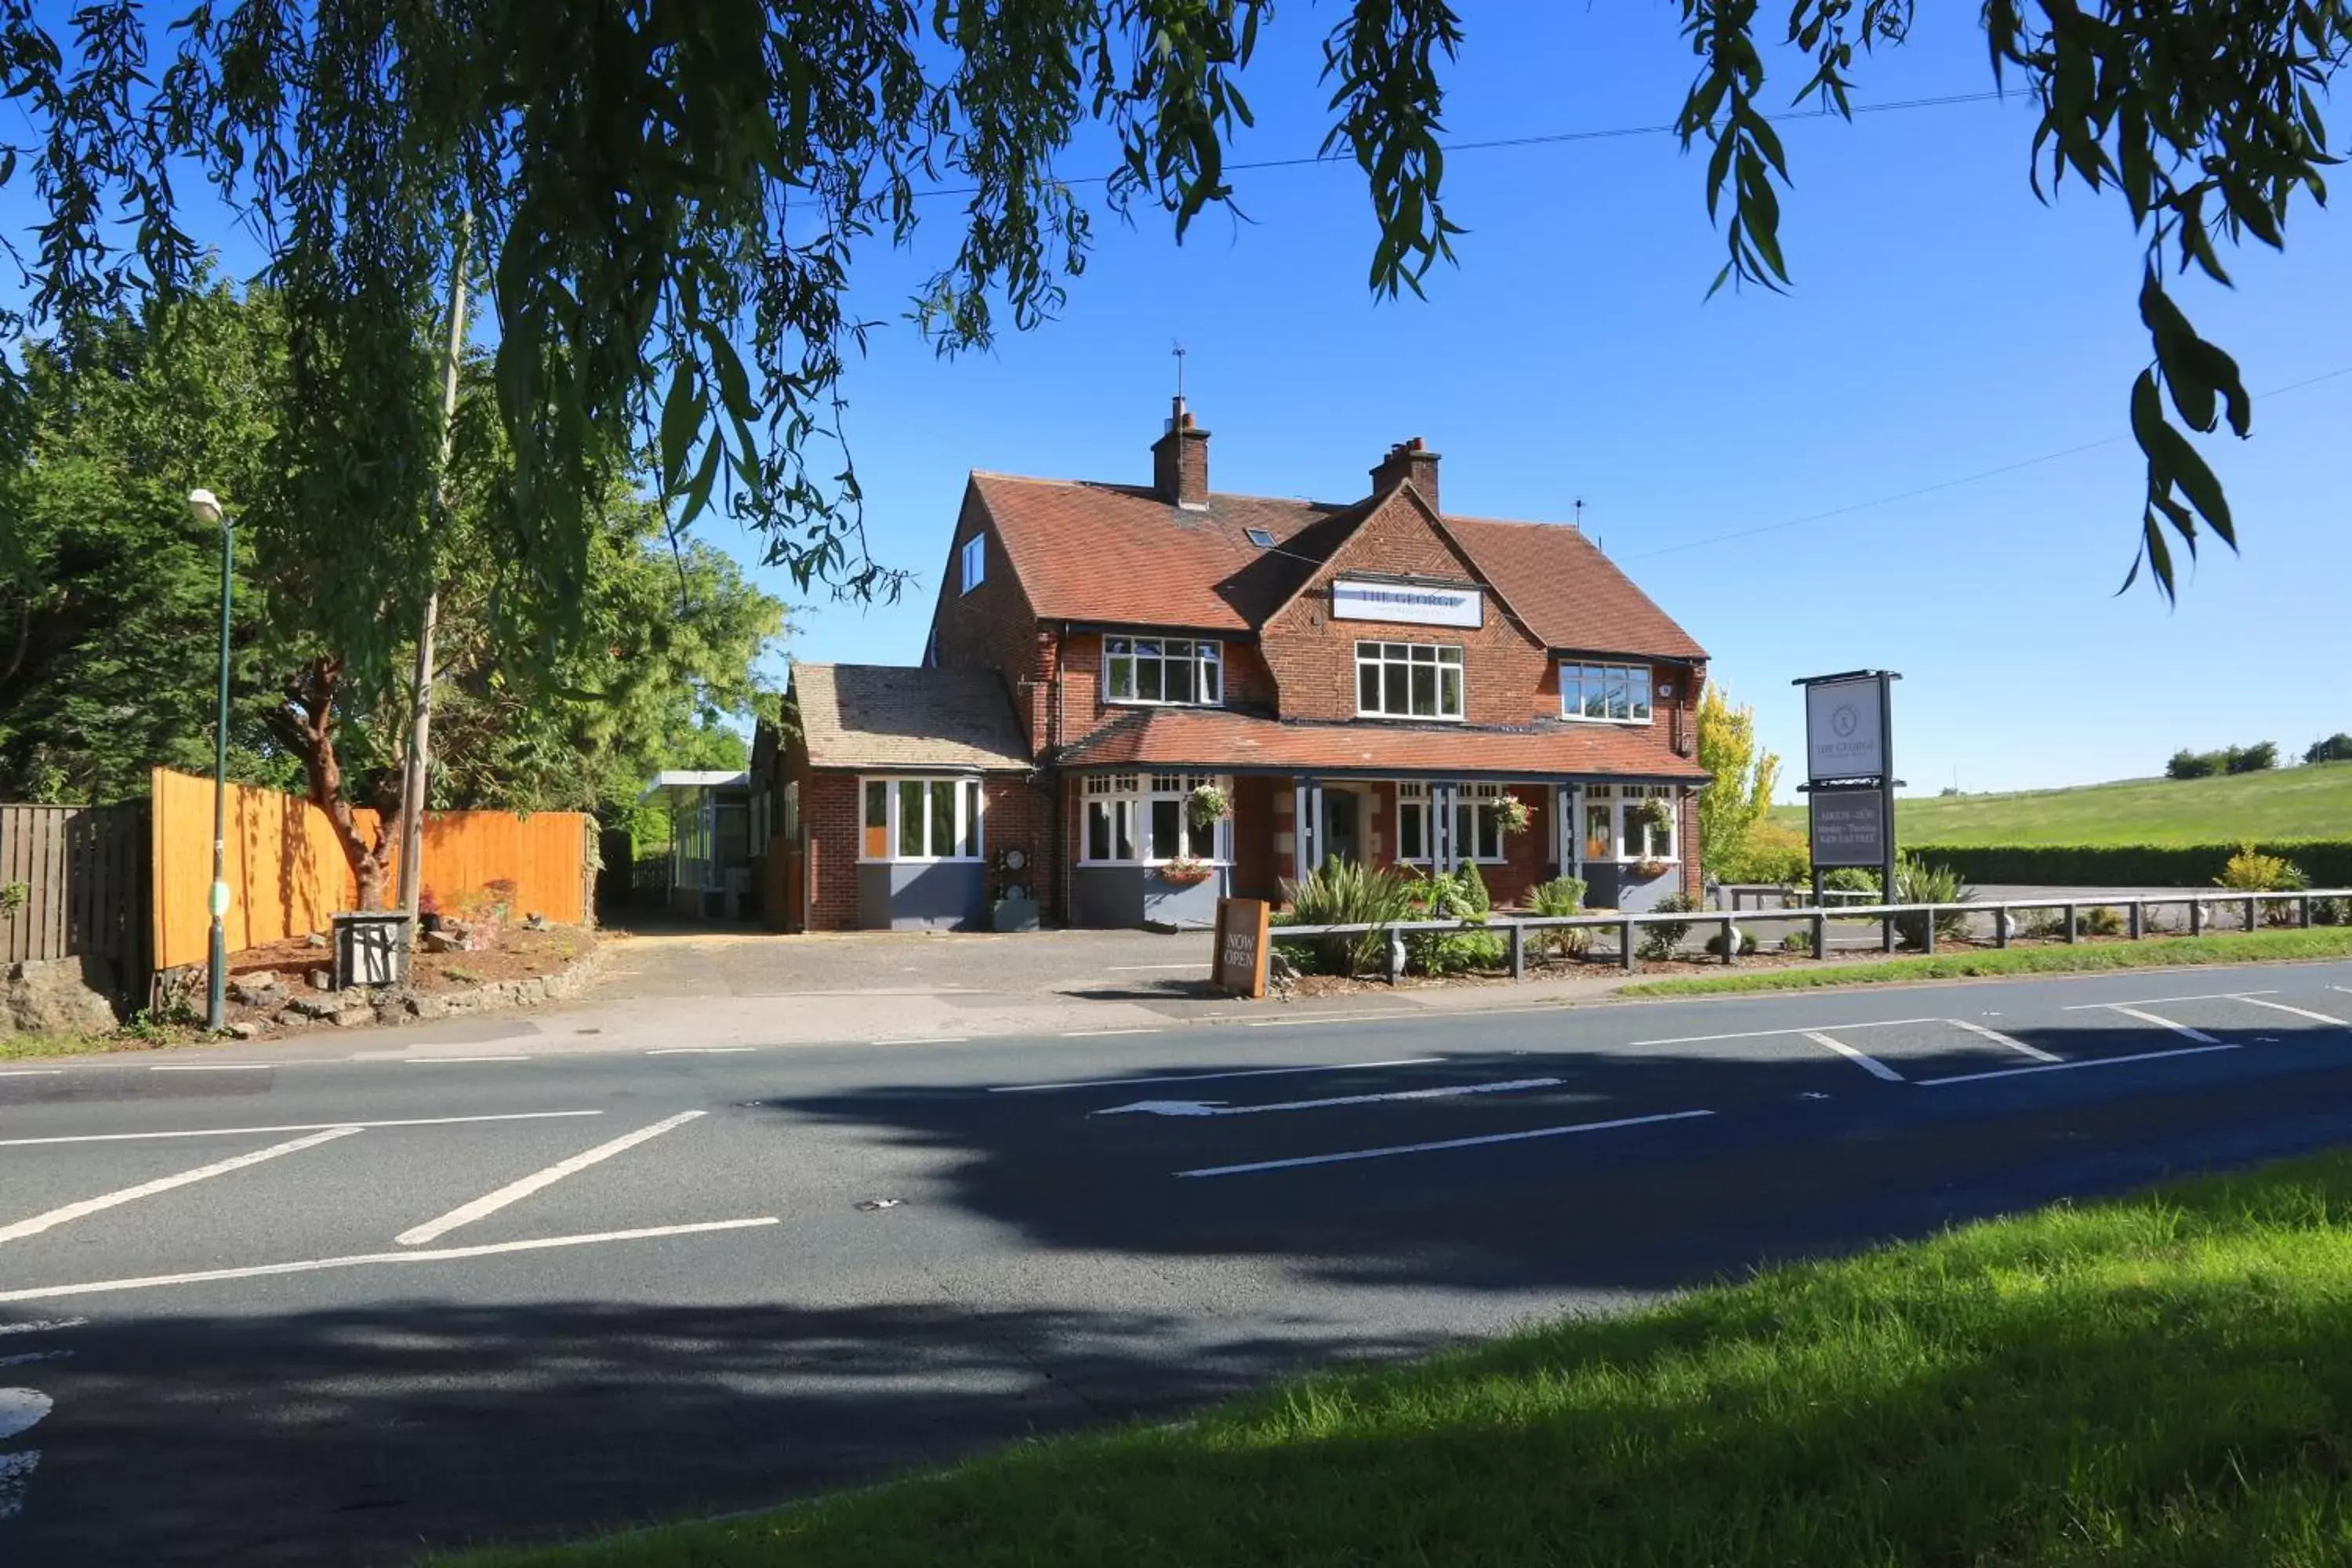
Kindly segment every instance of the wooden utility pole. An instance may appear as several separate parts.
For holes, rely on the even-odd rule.
[[[435,580],[428,591],[418,637],[414,679],[412,731],[404,769],[402,840],[398,868],[398,894],[401,910],[409,917],[409,939],[415,941],[421,889],[422,825],[429,768],[438,587],[436,561]],[[445,350],[438,459],[431,501],[436,531],[446,527],[448,512],[448,475],[467,317],[467,269],[469,259],[471,216],[463,212],[453,259],[447,338]]]

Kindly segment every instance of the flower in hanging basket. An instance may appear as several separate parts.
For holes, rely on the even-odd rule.
[[[1667,863],[1657,859],[1644,859],[1634,864],[1632,868],[1636,878],[1644,880],[1655,879],[1665,875],[1670,868]]]
[[[1504,794],[1496,807],[1496,816],[1502,832],[1507,835],[1519,833],[1528,829],[1532,820],[1532,814],[1527,803],[1517,795]]]
[[[1213,784],[1201,784],[1192,789],[1188,796],[1191,819],[1194,826],[1205,828],[1230,816],[1232,809],[1230,799],[1223,791]]]
[[[1651,797],[1643,802],[1633,814],[1638,820],[1651,826],[1661,829],[1670,828],[1673,825],[1673,813],[1671,804],[1664,797]]]
[[[1185,855],[1167,861],[1159,868],[1161,878],[1169,882],[1180,885],[1194,885],[1208,880],[1213,872],[1213,867],[1207,862]]]

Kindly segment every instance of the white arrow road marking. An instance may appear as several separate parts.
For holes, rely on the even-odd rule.
[[[2221,1043],[2217,1037],[2192,1027],[2130,1005],[2112,1004],[2107,1008],[2124,1016],[2167,1029],[2205,1045],[2216,1045]]]
[[[2242,995],[2232,999],[2339,1027],[2352,1027],[2346,1020],[2320,1013],[2287,1005],[2264,1000],[2253,995]]]
[[[1375,1061],[1165,1075],[1109,1079],[1075,1080],[994,1087],[988,1092],[1001,1094],[1043,1092],[1086,1089],[1190,1082],[1430,1065],[1446,1059],[1437,1056]]]
[[[1418,1100],[1474,1094],[1516,1091],[1559,1086],[1564,1080],[1554,1078],[1535,1079],[1243,1106],[1230,1106],[1219,1101],[1150,1100],[1096,1110],[1091,1115],[1135,1113],[1192,1117],[1247,1115],[1307,1110],[1396,1100]]]
[[[2055,1055],[2040,1049],[1994,1029],[1966,1020],[1953,1019],[1947,1021],[1959,1028],[2045,1063],[2058,1063],[2063,1059]]]
[[[379,1121],[347,1121],[339,1122],[248,1127],[210,1128],[168,1131],[38,1137],[0,1141],[0,1148],[204,1137],[253,1135],[341,1129],[362,1130],[592,1117],[604,1114],[599,1110],[585,1110],[524,1113],[507,1113]]]
[[[1175,1172],[1181,1178],[1214,1177],[1465,1148],[1569,1135],[1714,1116],[1708,1109],[1682,1111],[1402,1145]]]
[[[508,1184],[425,1223],[401,1233],[394,1240],[400,1246],[418,1246],[436,1239],[446,1232],[489,1215],[558,1182],[706,1114],[700,1110],[688,1110],[597,1146]]]
[[[49,1413],[54,1405],[47,1394],[28,1388],[0,1388],[0,1442],[16,1436],[38,1425]],[[0,1523],[21,1514],[27,1484],[41,1458],[39,1450],[0,1454]]]
[[[357,1255],[159,1276],[121,1279],[0,1292],[0,1303],[55,1299],[92,1294],[145,1289],[380,1265],[401,1265],[459,1260],[516,1253],[775,1226],[782,1222],[778,1216],[761,1216],[427,1250]]]
[[[21,1239],[104,1210],[226,1173],[357,1133],[361,1128],[344,1125],[191,1170],[71,1204],[0,1228],[0,1244]]]
[[[1875,1058],[1820,1031],[1807,1030],[1801,1032],[1806,1038],[1850,1059],[1874,1076],[1887,1081],[1899,1082],[1905,1081],[1900,1074]]]
[[[0,1388],[0,1440],[6,1440],[31,1429],[48,1415],[52,1407],[52,1400],[47,1394],[36,1390],[22,1388]]]

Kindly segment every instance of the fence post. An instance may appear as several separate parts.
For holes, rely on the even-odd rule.
[[[1827,915],[1817,911],[1811,918],[1812,956],[1817,961],[1826,958],[1826,941],[1828,930]]]
[[[1511,974],[1514,981],[1523,980],[1525,976],[1525,937],[1523,925],[1515,919],[1510,922],[1508,935],[1508,947]]]
[[[2244,929],[2251,933],[2258,928],[2258,919],[2257,907],[2259,900],[2257,895],[2249,894],[2244,901],[2245,912],[2244,917],[2245,922]]]
[[[2306,892],[2298,898],[2298,922],[2301,929],[2311,929],[2313,922],[2312,899]]]
[[[1740,936],[1731,915],[1727,914],[1723,921],[1724,933],[1724,962],[1727,966],[1736,963]]]
[[[1387,954],[1388,979],[1391,985],[1398,984],[1404,971],[1406,963],[1406,951],[1402,933],[1392,928],[1388,931]]]
[[[2072,903],[2064,905],[2065,931],[2064,940],[2068,944],[2074,944],[2079,941],[2078,920],[2078,905]]]
[[[1621,969],[1630,973],[1634,969],[1634,921],[1629,918],[1620,921],[1621,957]]]
[[[2204,912],[2201,901],[2192,897],[2189,901],[2189,933],[2192,937],[2202,934],[2203,916]]]
[[[1937,931],[1937,911],[1931,908],[1925,916],[1925,930],[1923,944],[1923,952],[1932,956],[1936,951]]]
[[[1996,908],[1994,914],[1995,944],[1998,949],[2006,949],[2010,945],[2014,921],[2013,910],[2005,905]]]
[[[2129,937],[2136,943],[2145,936],[2145,905],[2135,900],[2129,906]]]

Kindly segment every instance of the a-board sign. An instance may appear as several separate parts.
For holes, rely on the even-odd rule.
[[[1877,788],[1815,790],[1809,795],[1812,863],[1818,868],[1883,868],[1887,860],[1885,792]]]
[[[1256,1000],[1265,994],[1269,950],[1268,937],[1271,905],[1263,900],[1228,898],[1218,900],[1212,970],[1213,988]]]
[[[1809,778],[1813,781],[1880,777],[1887,772],[1885,676],[1870,674],[1854,678],[1819,681],[1806,686]]]

